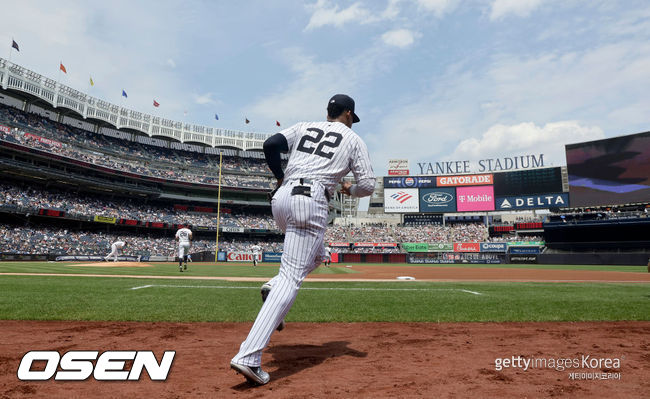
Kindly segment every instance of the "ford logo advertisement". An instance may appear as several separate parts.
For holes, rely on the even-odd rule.
[[[443,192],[434,192],[423,195],[422,200],[430,204],[446,204],[451,202],[455,198],[451,194]]]
[[[431,189],[420,189],[419,196],[420,194],[420,212],[423,213],[429,212],[434,213],[456,212],[456,188],[433,188]]]

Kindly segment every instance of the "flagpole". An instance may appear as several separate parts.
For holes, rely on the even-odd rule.
[[[12,44],[9,49],[9,55],[8,60],[10,64],[11,62],[11,58],[14,46],[13,48],[13,46],[14,40],[12,36]]]
[[[222,159],[222,152],[220,151],[219,171],[218,190],[217,216],[217,223],[216,242],[215,259],[215,263],[219,262],[218,261],[219,243],[219,237],[220,215],[220,203],[221,181]]]

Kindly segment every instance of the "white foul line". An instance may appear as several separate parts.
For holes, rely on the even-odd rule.
[[[425,288],[373,288],[351,287],[302,287],[301,290],[326,290],[349,291],[458,291],[476,295],[485,295],[478,292],[463,289],[445,288],[433,288],[429,289]],[[224,286],[202,285],[175,285],[153,284],[151,285],[147,285],[129,288],[132,290],[157,287],[168,288],[199,288],[222,289],[259,289],[259,286]]]

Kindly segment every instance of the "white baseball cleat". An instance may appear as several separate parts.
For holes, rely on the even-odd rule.
[[[270,377],[268,373],[262,370],[260,366],[254,367],[239,364],[231,361],[230,365],[232,369],[241,374],[246,378],[249,383],[259,385],[265,385],[270,381]]]

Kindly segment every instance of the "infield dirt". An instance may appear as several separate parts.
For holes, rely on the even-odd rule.
[[[647,397],[650,387],[650,322],[512,323],[289,323],[284,331],[274,334],[263,359],[263,367],[270,372],[271,382],[266,386],[251,388],[229,368],[229,362],[250,328],[250,323],[176,323],[3,321],[0,325],[0,354],[0,398],[42,397],[150,397],[171,398],[236,396],[240,398],[267,397],[317,397],[321,398],[342,397],[386,398],[405,397],[587,397],[630,398]],[[38,349],[58,350],[62,353],[72,350],[153,350],[159,360],[164,350],[176,350],[176,356],[167,382],[151,382],[145,372],[139,382],[99,382],[91,379],[81,382],[19,382],[15,374],[22,357],[27,351]],[[551,368],[510,368],[496,371],[495,359],[521,356],[527,358],[576,358],[582,355],[598,358],[621,358],[620,369],[568,369],[561,371]],[[570,373],[578,371],[621,376],[617,379],[597,380],[570,380]]]

